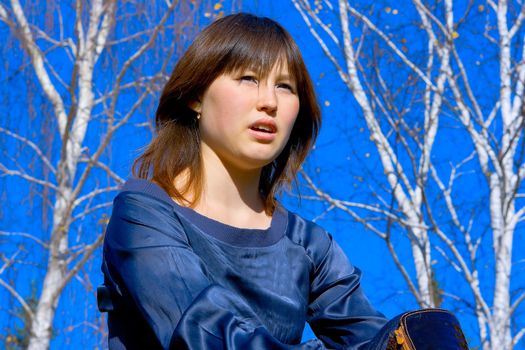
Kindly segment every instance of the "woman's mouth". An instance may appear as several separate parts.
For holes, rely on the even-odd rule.
[[[269,126],[252,126],[250,129],[255,131],[269,133],[273,133],[275,132],[273,128]]]
[[[277,126],[273,120],[263,120],[257,122],[253,124],[249,127],[250,133],[257,141],[267,142],[271,141],[275,138],[277,131]]]

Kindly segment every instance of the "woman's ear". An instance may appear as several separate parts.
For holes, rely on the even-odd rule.
[[[201,104],[200,100],[192,100],[194,101],[190,101],[188,105],[190,109],[191,109],[197,113],[200,114],[201,112]]]

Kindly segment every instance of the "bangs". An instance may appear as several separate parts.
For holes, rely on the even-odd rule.
[[[297,70],[296,65],[289,49],[283,42],[274,41],[259,37],[256,41],[240,41],[234,46],[226,59],[227,64],[224,67],[223,74],[236,73],[248,70],[252,71],[257,74],[260,78],[266,78],[275,66],[278,70],[284,67],[287,69],[291,79],[295,82],[297,81]]]
[[[277,64],[277,68],[287,67],[291,79],[298,84],[298,80],[301,70],[301,65],[302,59],[297,55],[298,49],[293,40],[283,28],[267,18],[253,17],[238,18],[228,28],[215,47],[215,53],[218,60],[220,69],[219,74],[224,74],[235,73],[246,70],[251,70],[258,74],[261,78],[266,78]]]

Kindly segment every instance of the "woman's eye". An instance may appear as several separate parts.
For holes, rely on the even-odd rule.
[[[238,80],[242,81],[251,82],[256,84],[258,83],[257,79],[253,76],[243,76]]]
[[[289,92],[294,92],[294,91],[293,87],[289,84],[285,83],[281,83],[277,85],[278,88],[282,88],[283,89],[291,91]]]

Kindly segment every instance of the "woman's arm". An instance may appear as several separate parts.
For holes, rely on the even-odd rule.
[[[360,279],[361,273],[358,269],[351,265],[343,251],[329,235],[328,241],[324,244],[326,253],[320,256],[316,265],[311,287],[310,302],[308,310],[308,321],[313,331],[326,347],[333,349],[363,349],[387,321],[383,315],[374,309],[365,295],[360,285]]]
[[[286,349],[318,349],[323,347],[319,340],[293,346],[280,343],[262,326],[258,318],[241,297],[213,282],[208,275],[200,257],[193,253],[180,224],[173,212],[173,208],[168,204],[142,193],[123,192],[115,199],[113,213],[106,234],[104,249],[105,271],[106,283],[111,290],[116,291],[117,299],[130,300],[132,305],[117,303],[116,309],[110,312],[118,313],[120,308],[134,308],[147,323],[164,349],[253,349],[257,348]]]

